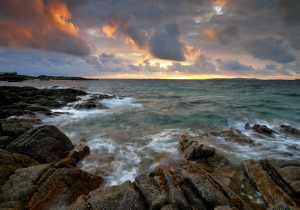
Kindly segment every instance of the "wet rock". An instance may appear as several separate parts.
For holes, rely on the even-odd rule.
[[[109,172],[105,171],[107,170],[95,169],[91,169],[87,171],[90,172],[88,173],[95,175],[100,175],[109,176],[110,175]]]
[[[7,151],[13,152],[17,152],[21,154],[27,155],[32,158],[42,163],[46,163],[48,157],[54,156],[61,157],[63,153],[72,149],[73,149],[73,144],[67,136],[54,126],[50,125],[45,125],[47,126],[43,126],[32,128],[9,144],[6,148]]]
[[[252,129],[261,134],[263,134],[267,136],[271,137],[273,133],[277,133],[277,132],[267,127],[266,125],[254,124],[254,127],[253,125]],[[248,129],[250,128],[249,124],[248,123],[244,126]]]
[[[300,130],[295,128],[291,126],[286,125],[282,125],[280,126],[283,131],[288,133],[296,135],[300,135]]]
[[[282,202],[287,204],[290,206],[297,206],[295,202],[287,193],[283,191],[281,187],[276,184],[277,179],[275,183],[272,178],[269,174],[260,163],[262,162],[260,160],[260,162],[249,159],[250,160],[244,160],[242,163],[245,169],[247,175],[251,181],[261,194],[261,195],[263,199],[268,205],[270,207]]]
[[[292,153],[286,152],[280,152],[279,154],[285,157],[287,157],[290,156],[288,157],[294,156]]]
[[[80,160],[81,160],[87,155],[90,153],[90,148],[87,146],[85,146],[81,144],[77,145],[75,145],[75,147],[68,153],[68,157],[70,158],[74,158],[77,162]]]
[[[140,195],[136,191],[134,185],[129,181],[127,181],[120,185],[106,187],[102,187],[93,191],[89,193],[88,197],[83,195],[79,197],[75,203],[69,210],[85,210],[92,209],[113,210],[117,209],[132,210],[141,210],[146,209],[144,205],[143,201]]]
[[[260,163],[268,172],[271,176],[284,190],[287,194],[293,198],[298,204],[299,206],[300,202],[300,164],[298,161],[294,160],[277,159],[271,158],[260,159]]]
[[[23,134],[27,131],[34,127],[33,126],[29,124],[10,123],[6,123],[8,124],[2,124],[2,130],[5,135],[10,136],[14,138],[16,138]]]
[[[74,108],[79,110],[82,109],[88,109],[95,108],[101,109],[105,109],[109,108],[104,105],[100,103],[87,102],[89,103],[85,103],[77,104]]]
[[[180,165],[187,165],[189,164],[189,160],[193,160],[196,159],[201,162],[207,165],[211,166],[222,165],[226,165],[228,162],[227,158],[226,158],[214,148],[207,145],[202,144],[202,139],[196,138],[188,139],[183,135],[181,140],[179,143],[179,150],[183,152],[184,154],[181,161]]]

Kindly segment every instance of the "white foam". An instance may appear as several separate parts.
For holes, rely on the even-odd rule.
[[[120,99],[116,98],[112,99],[105,99],[98,101],[101,103],[110,108],[125,107],[140,108],[144,107],[140,104],[138,103],[134,103],[137,101],[133,98],[127,97],[129,98]]]

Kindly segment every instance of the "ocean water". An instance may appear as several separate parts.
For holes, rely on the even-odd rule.
[[[222,138],[218,137],[206,142],[220,151],[230,160],[233,165],[240,165],[241,161],[247,159],[258,159],[268,157],[283,158],[300,160],[300,138],[289,134],[275,134],[274,138],[258,134],[251,130],[244,130],[245,123],[266,125],[270,128],[278,130],[281,124],[290,125],[300,129],[300,81],[270,81],[248,80],[106,80],[84,81],[43,81],[36,80],[14,83],[0,82],[0,85],[31,86],[42,88],[77,88],[92,94],[103,94],[116,95],[117,99],[103,100],[99,101],[110,109],[77,110],[73,109],[74,103],[66,107],[51,111],[69,113],[56,116],[47,116],[41,115],[37,116],[47,124],[53,124],[61,130],[76,144],[80,143],[87,145],[91,148],[91,154],[78,164],[84,170],[100,169],[105,172],[106,185],[113,185],[122,183],[127,180],[133,181],[136,176],[141,173],[148,173],[157,166],[161,166],[172,169],[176,168],[181,160],[181,156],[177,150],[178,143],[182,134],[197,134],[209,131],[218,131],[230,126],[239,129],[261,146],[240,145],[233,142],[227,142]],[[289,152],[294,155],[290,157],[280,156],[280,152]],[[287,146],[295,146],[297,150],[289,150]],[[85,100],[90,96],[81,98]]]

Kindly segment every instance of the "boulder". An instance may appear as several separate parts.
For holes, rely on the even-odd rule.
[[[87,195],[91,191],[95,190],[99,185],[103,181],[101,177],[91,175],[88,173],[77,168],[57,168],[54,166],[48,164],[40,165],[18,170],[12,175],[10,177],[3,187],[1,193],[1,199],[2,203],[6,204],[10,202],[17,202],[22,205],[22,207],[34,210],[51,209],[57,209],[64,204],[70,205],[75,202],[78,197],[83,194]]]
[[[13,154],[4,150],[0,149],[0,187],[1,189],[2,185],[6,183],[9,178],[17,169],[24,168],[40,164],[36,161],[27,156],[19,154]]]
[[[73,149],[73,145],[69,138],[57,128],[51,125],[44,125],[46,126],[41,126],[33,128],[29,130],[25,133],[17,138],[6,147],[6,150],[12,152],[17,152],[21,154],[27,155],[32,158],[42,163],[46,163],[48,157],[55,156],[62,157],[66,151]]]
[[[91,209],[112,210],[118,209],[131,210],[142,210],[147,209],[144,204],[143,200],[139,194],[136,190],[134,184],[129,181],[127,181],[120,185],[106,187],[102,187],[91,192],[90,192],[88,196],[81,195],[77,200],[72,206],[69,210],[87,210]]]
[[[11,137],[16,138],[23,134],[27,131],[34,127],[33,126],[29,124],[10,123],[6,123],[8,124],[2,124],[2,130],[4,134]]]

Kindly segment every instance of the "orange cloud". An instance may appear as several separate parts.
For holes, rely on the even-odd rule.
[[[46,4],[41,0],[11,0],[9,1],[0,1],[0,11],[1,15],[0,20],[0,45],[7,47],[18,47],[40,49],[50,51],[60,52],[75,55],[86,55],[90,53],[91,49],[88,43],[83,39],[77,35],[79,29],[73,25],[73,23],[66,21],[72,17],[65,3],[54,0],[49,0]]]
[[[208,30],[209,29],[204,29],[203,32],[212,39],[218,40],[219,38],[218,34],[212,29]]]

